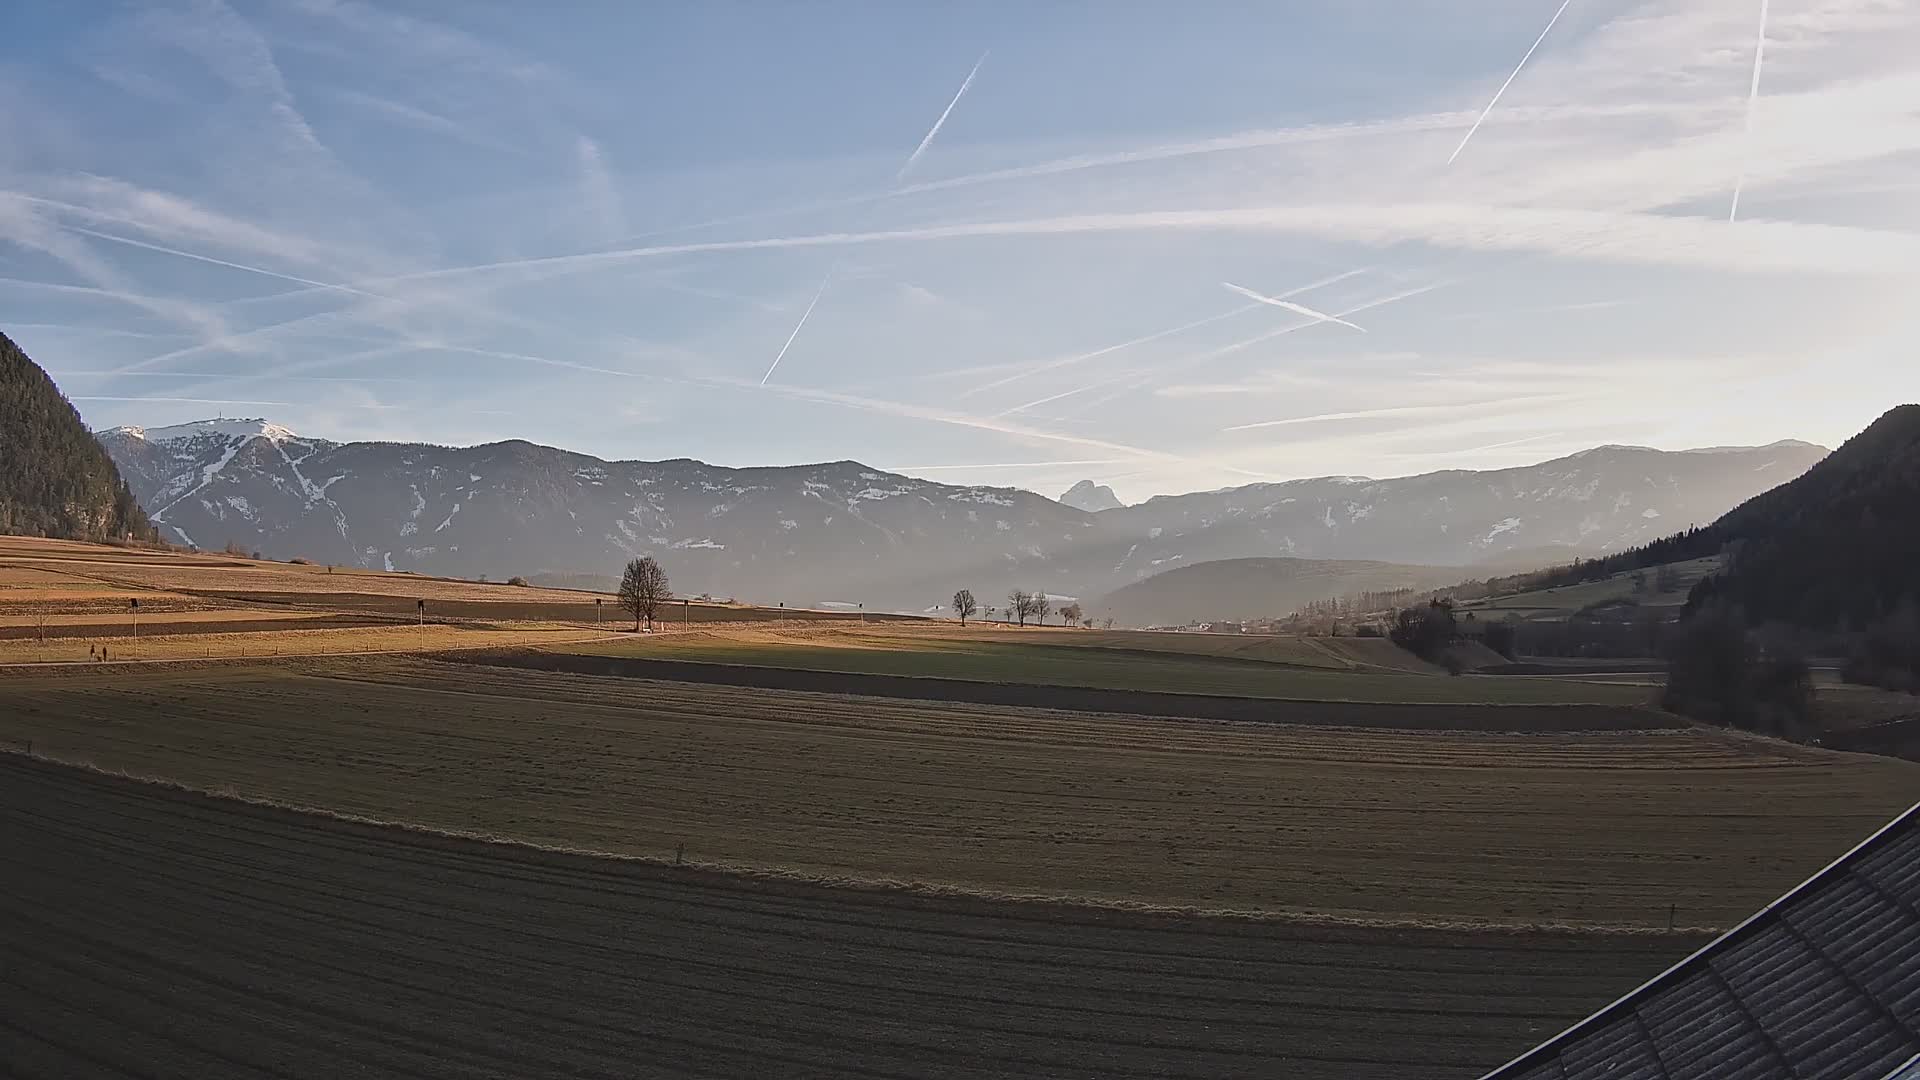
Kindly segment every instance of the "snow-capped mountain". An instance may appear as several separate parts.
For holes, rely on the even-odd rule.
[[[1608,446],[1527,468],[1485,472],[1450,471],[1390,480],[1332,477],[1173,496],[1091,513],[1018,489],[950,486],[844,463],[732,470],[695,461],[614,462],[517,441],[462,448],[386,443],[335,443],[301,436],[263,420],[220,420],[164,428],[111,430],[99,436],[164,537],[214,550],[230,543],[276,556],[463,576],[556,573],[615,575],[629,556],[650,553],[663,561],[676,590],[803,605],[859,601],[871,609],[924,610],[966,586],[988,603],[1016,586],[1078,596],[1097,595],[1165,570],[1215,559],[1274,555],[1468,565],[1511,550],[1551,548],[1586,553],[1621,548],[1713,519],[1747,497],[1797,476],[1826,452],[1805,442],[1695,453]]]
[[[1060,496],[1057,501],[1067,506],[1091,513],[1120,508],[1124,505],[1109,486],[1095,484],[1092,480],[1081,480]]]

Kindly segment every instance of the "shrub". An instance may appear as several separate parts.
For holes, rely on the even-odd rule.
[[[527,587],[529,583],[525,577],[521,576],[512,576],[507,580],[507,584],[511,586]]]
[[[297,565],[312,565],[311,561],[304,557],[293,557],[288,560],[290,564]]]

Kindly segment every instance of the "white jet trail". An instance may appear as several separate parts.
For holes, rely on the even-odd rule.
[[[1559,8],[1536,40],[1481,113],[1449,158],[1447,164],[1451,165],[1464,149],[1505,92],[1549,33],[1555,24],[1570,4],[1572,0],[1564,0]]]
[[[951,100],[927,133],[903,165],[896,175],[896,184],[904,180],[908,173],[931,144],[946,122],[955,107],[967,91],[988,55],[987,51],[983,52]]]
[[[902,181],[931,144],[974,79],[988,54],[983,52],[953,97],[896,175],[896,186]],[[837,260],[828,269],[815,295],[763,377],[760,386],[766,385],[824,294],[839,265]]]
[[[1269,296],[1230,282],[1221,282],[1226,288],[1260,303],[1274,306],[1324,322],[1335,323],[1365,333],[1364,328],[1342,318],[1324,313],[1296,302]]]
[[[1768,18],[1768,0],[1761,0],[1759,28],[1756,42],[1745,121],[1744,138],[1750,142],[1755,107],[1761,79]],[[1736,220],[1740,198],[1746,175],[1745,155],[1735,184],[1728,219],[1730,223]]]
[[[764,387],[808,320],[827,288],[834,271],[830,268],[812,299],[760,382]]]

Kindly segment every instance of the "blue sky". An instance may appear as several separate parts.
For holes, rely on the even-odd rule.
[[[1059,491],[1083,476],[1112,484],[1123,497],[1328,473],[1378,475],[1522,464],[1609,441],[1679,447],[1804,438],[1832,445],[1920,388],[1920,3],[1772,0],[1756,96],[1759,1],[1570,2],[1522,70],[1506,83],[1559,6],[1536,0],[1258,4],[584,4],[284,2],[97,5],[15,1],[0,11],[0,325],[49,369],[95,427],[261,414],[312,436],[464,443],[519,437],[614,458],[695,457],[737,466],[850,458],[945,480]]]

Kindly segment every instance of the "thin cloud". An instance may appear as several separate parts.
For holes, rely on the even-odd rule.
[[[965,94],[988,56],[988,52],[983,52],[945,108],[920,142],[909,156],[896,175],[896,183],[902,182],[920,158],[930,146],[961,99]]]
[[[1342,412],[1331,412],[1230,426],[1221,430],[1231,432],[1266,429],[1284,426],[1414,415],[1444,414],[1493,407],[1568,400],[1578,395],[1555,394],[1551,395],[1531,395],[1490,401],[1393,407]]]
[[[581,175],[582,195],[596,227],[603,235],[611,237],[624,235],[628,229],[624,207],[605,163],[603,151],[597,142],[583,135],[576,139],[576,153]]]
[[[197,405],[265,407],[291,407],[293,403],[285,401],[226,399],[159,396],[121,396],[82,395],[70,397],[71,401],[90,402],[193,404]]]
[[[833,275],[831,267],[807,306],[760,381],[760,386],[766,386],[771,377],[811,316],[827,289]]]
[[[336,291],[379,299],[385,298],[348,286],[324,282],[183,250],[68,224],[61,226],[69,231],[103,240],[295,283],[322,290]]]
[[[896,176],[896,184],[905,177],[919,158],[929,147],[972,82],[987,54],[983,53],[948,104],[920,142],[908,157]],[[766,385],[819,303],[840,266],[837,261],[827,269],[815,294],[762,378],[760,385]]]
[[[1469,129],[1448,159],[1447,165],[1451,165],[1459,156],[1473,136],[1479,129],[1507,89],[1532,57],[1558,20],[1570,4],[1572,0],[1564,0],[1533,44],[1527,51],[1519,63],[1503,83]]]
[[[1759,25],[1754,52],[1749,94],[1746,107],[1743,136],[1750,140],[1753,124],[1754,113],[1760,87],[1766,42],[1769,13],[1769,0],[1760,0]],[[1744,160],[1734,186],[1728,217],[1730,223],[1737,219],[1739,203],[1746,176]]]
[[[1330,315],[1296,302],[1266,295],[1230,282],[1222,282],[1223,286],[1232,291],[1255,300],[1260,303],[1277,307],[1323,322],[1341,325],[1365,333],[1365,328],[1337,316]]]

